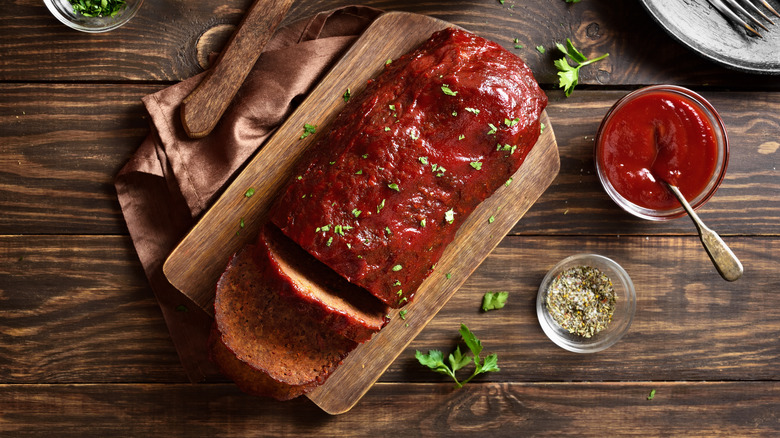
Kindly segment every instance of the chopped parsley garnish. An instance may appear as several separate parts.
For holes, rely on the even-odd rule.
[[[517,118],[511,119],[505,118],[504,122],[506,126],[511,127],[512,127],[518,124],[520,120],[520,119],[518,116]]]
[[[392,235],[392,232],[389,227],[386,226],[385,229],[385,233],[388,235]]]
[[[326,246],[330,247],[333,241],[333,237],[331,236],[326,243]]]
[[[451,209],[445,212],[445,219],[448,223],[452,224],[454,221],[454,214],[455,214],[453,209]]]
[[[300,174],[298,177],[297,175],[297,180],[301,180],[303,178]]]
[[[250,187],[251,188],[247,189],[244,195],[244,196],[248,198],[252,197],[255,193],[255,189]]]
[[[653,388],[648,395],[647,398],[647,400],[653,400],[655,396],[656,392],[655,388],[654,390]]]
[[[489,291],[483,295],[482,310],[485,311],[500,309],[504,307],[508,297],[508,292],[495,292]]]
[[[487,135],[494,135],[497,131],[497,127],[492,124],[493,123],[488,123],[488,126],[491,128],[490,131],[487,132]]]
[[[362,212],[362,211],[356,208],[352,210],[352,213],[355,218],[359,217]]]
[[[460,136],[459,134],[458,140],[462,140],[465,139],[465,135],[461,134]]]
[[[446,273],[445,276],[447,279],[451,279],[452,278],[452,274],[450,273]]]
[[[482,162],[471,162],[470,164],[472,168],[476,169],[477,170],[481,170],[482,166]]]
[[[368,158],[368,154],[363,154],[362,157],[363,158],[365,159]]]
[[[457,111],[454,111],[451,113],[453,117],[456,116],[457,116]]]
[[[421,227],[425,227],[426,225],[426,219],[424,218],[420,220],[420,225]]]
[[[523,45],[519,43],[519,39],[517,38],[516,38],[513,40],[514,44],[514,48],[517,49],[522,49],[524,47]]]
[[[392,59],[388,58],[385,62],[385,65],[388,65],[392,63]]]
[[[317,126],[306,123],[303,128],[304,132],[299,139],[303,139],[316,132],[316,130]]]
[[[395,105],[391,104],[392,105],[388,105],[389,109],[395,111],[396,109]]]
[[[240,218],[240,220],[239,224],[240,228],[244,228],[245,227],[244,218],[242,218],[244,217]]]
[[[452,91],[449,87],[448,85],[442,85],[441,88],[442,92],[446,95],[453,96],[455,96],[459,93],[456,91]]]
[[[361,170],[359,170],[354,173],[357,175],[362,175],[363,171]]]
[[[471,376],[462,382],[457,379],[455,373],[473,361],[469,353],[463,354],[460,349],[460,345],[456,347],[455,351],[448,356],[448,365],[444,361],[444,354],[439,350],[429,350],[428,354],[424,354],[417,350],[415,356],[421,365],[425,366],[436,372],[450,376],[455,382],[458,389],[473,379],[477,375],[488,372],[496,372],[500,370],[497,364],[497,354],[488,355],[483,361],[480,356],[483,349],[481,342],[468,328],[466,325],[462,324],[459,331],[463,340],[469,349],[473,358],[475,368]]]
[[[402,270],[402,265],[399,264],[392,267],[392,271],[396,272]]]
[[[428,157],[426,156],[422,156],[424,157],[418,157],[418,160],[424,165],[428,165]]]
[[[396,191],[400,191],[399,185],[395,183],[392,183],[387,185],[387,187],[391,189]]]
[[[495,221],[495,216],[491,215],[488,219],[488,223],[491,224]]]
[[[543,133],[545,128],[546,127],[544,123],[541,123],[540,126],[540,133]]]
[[[408,311],[407,309],[403,309],[399,311],[399,315],[402,320],[405,320]]]
[[[420,134],[416,131],[411,131],[409,134],[411,139],[414,140],[420,139],[419,138]]]
[[[390,131],[392,129],[389,127],[385,127],[384,130],[386,132]]]
[[[348,102],[350,100],[351,96],[351,92],[350,88],[347,88],[345,92],[342,97],[343,97],[344,102]]]
[[[480,113],[480,110],[474,108],[466,107],[465,110],[474,114],[477,115]]]
[[[73,11],[87,17],[113,17],[127,6],[125,0],[70,0]]]
[[[537,47],[536,45],[536,50],[540,53],[544,54],[546,51],[546,50],[543,45],[538,45]]]
[[[383,199],[379,205],[377,207],[377,213],[379,213],[385,206],[385,199]]]
[[[574,47],[570,39],[566,38],[566,46],[558,42],[556,46],[562,53],[572,59],[577,64],[574,68],[570,65],[565,57],[555,60],[554,64],[558,70],[559,82],[559,87],[564,88],[565,96],[569,97],[574,88],[578,83],[579,71],[581,67],[601,60],[609,56],[608,52],[594,59],[588,59],[579,51]]]
[[[510,177],[505,183],[505,186],[509,186],[512,182],[513,180],[514,179]]]

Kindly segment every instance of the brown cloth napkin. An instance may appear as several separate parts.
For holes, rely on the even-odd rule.
[[[191,381],[196,382],[219,374],[208,359],[206,344],[212,318],[171,285],[162,272],[162,266],[169,253],[195,222],[195,218],[209,206],[237,170],[253,155],[319,79],[382,11],[362,6],[351,6],[321,13],[278,30],[266,46],[258,61],[214,131],[205,138],[194,140],[187,137],[180,122],[179,104],[198,84],[203,75],[193,77],[142,99],[151,118],[152,130],[131,159],[118,174],[115,183],[119,201],[134,245],[159,304],[185,371]]]

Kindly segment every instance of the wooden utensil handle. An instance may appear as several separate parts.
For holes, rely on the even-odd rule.
[[[219,120],[257,60],[264,47],[292,4],[292,0],[257,0],[250,8],[240,25],[229,41],[216,62],[201,82],[183,101],[180,108],[182,121],[186,134],[192,138],[202,138],[210,133]]]

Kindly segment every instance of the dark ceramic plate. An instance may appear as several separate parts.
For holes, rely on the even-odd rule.
[[[671,35],[685,45],[708,59],[737,70],[753,73],[780,75],[780,18],[775,17],[768,11],[764,10],[776,24],[763,23],[770,31],[759,29],[763,37],[748,36],[748,32],[739,25],[733,25],[717,10],[709,4],[707,0],[641,0],[645,7],[657,22]],[[768,0],[769,4],[780,12],[780,0]]]

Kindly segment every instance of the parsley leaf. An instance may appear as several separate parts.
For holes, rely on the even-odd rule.
[[[342,97],[345,103],[349,101],[351,97],[351,91],[348,87]]]
[[[593,59],[589,59],[583,55],[580,51],[576,49],[568,37],[566,40],[566,46],[558,42],[556,46],[562,53],[572,59],[577,65],[572,67],[565,57],[555,60],[554,64],[558,70],[559,82],[559,87],[563,88],[566,96],[570,96],[574,88],[578,83],[579,69],[584,66],[601,60],[609,56],[609,52]]]
[[[446,95],[453,96],[455,96],[459,93],[456,91],[452,91],[449,87],[448,85],[442,85],[441,88],[442,92]]]
[[[494,310],[504,308],[505,304],[508,297],[508,292],[495,292],[489,291],[483,295],[482,310],[486,312],[490,310]]]
[[[299,139],[303,139],[316,132],[316,125],[312,125],[307,123],[305,124],[304,125],[304,132]]]
[[[454,214],[455,214],[453,209],[451,209],[445,212],[445,220],[450,224],[452,224],[454,221]]]
[[[255,193],[255,189],[251,187],[247,189],[244,195],[248,198],[252,197]]]
[[[429,350],[428,354],[424,354],[417,350],[415,356],[420,364],[424,365],[436,372],[450,376],[455,382],[457,388],[460,388],[471,380],[476,376],[483,373],[501,371],[497,364],[497,354],[489,354],[485,359],[481,359],[482,346],[480,341],[468,328],[465,324],[461,324],[460,333],[463,340],[469,349],[471,353],[462,353],[459,345],[448,357],[449,364],[444,364],[444,354],[439,350]],[[457,379],[455,372],[467,366],[473,360],[475,367],[473,373],[465,380],[461,382]]]

